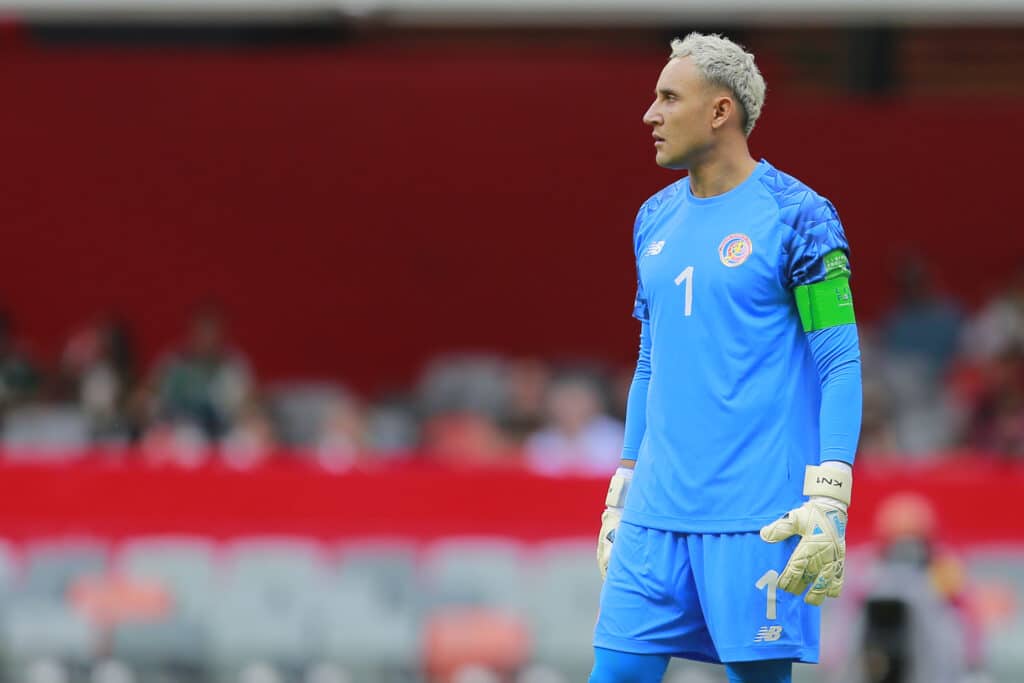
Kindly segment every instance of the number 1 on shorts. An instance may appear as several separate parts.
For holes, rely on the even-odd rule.
[[[767,597],[766,618],[774,621],[777,617],[777,588],[779,576],[778,572],[774,570],[770,570],[763,574],[754,586],[759,590],[763,590],[767,587]]]

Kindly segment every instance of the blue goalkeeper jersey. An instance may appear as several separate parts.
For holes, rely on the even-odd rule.
[[[635,525],[684,532],[716,533],[754,531],[803,502],[802,488],[805,466],[819,463],[820,380],[794,298],[793,288],[826,279],[825,255],[838,249],[848,254],[848,244],[834,206],[803,183],[762,161],[744,182],[724,194],[708,198],[694,197],[686,177],[658,192],[640,208],[633,233],[639,285],[633,315],[649,325],[650,376],[646,399],[646,423],[623,519]]]

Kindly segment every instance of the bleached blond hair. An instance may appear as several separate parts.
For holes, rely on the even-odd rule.
[[[692,32],[682,39],[677,38],[671,41],[671,58],[690,57],[698,70],[709,83],[724,87],[731,91],[739,103],[743,114],[742,127],[745,135],[749,136],[759,118],[766,94],[766,83],[754,61],[754,55],[748,52],[740,45],[718,34],[704,34]]]

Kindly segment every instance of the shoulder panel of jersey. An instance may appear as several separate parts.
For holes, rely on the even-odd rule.
[[[645,201],[641,206],[638,211],[634,227],[634,255],[638,260],[642,249],[645,245],[647,228],[650,224],[649,218],[654,215],[670,200],[678,196],[679,192],[686,187],[687,178],[683,177],[660,190]]]
[[[838,248],[849,256],[849,246],[837,213],[832,203],[801,181],[772,167],[761,176],[761,182],[777,203],[779,210],[779,222],[789,228],[791,232],[784,244],[785,248],[783,280],[790,289],[824,280],[826,276],[824,255]]]

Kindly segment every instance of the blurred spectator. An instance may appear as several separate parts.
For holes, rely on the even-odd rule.
[[[860,448],[867,453],[897,452],[918,457],[931,457],[952,445],[958,437],[963,420],[960,407],[953,401],[936,371],[925,356],[891,354],[886,351],[882,337],[868,326],[861,328],[861,345],[864,392],[864,415]]]
[[[612,377],[611,390],[611,404],[610,415],[615,418],[624,422],[626,417],[629,392],[632,387],[635,371],[635,365],[631,366],[618,368]]]
[[[587,376],[571,375],[556,380],[549,389],[546,401],[547,426],[527,439],[525,449],[528,465],[536,471],[548,474],[602,474],[614,471],[621,456],[624,424],[602,413],[602,398],[597,384]]]
[[[5,410],[10,407],[35,397],[41,385],[41,374],[21,348],[14,336],[13,324],[7,311],[0,311],[0,410]]]
[[[506,398],[506,373],[504,360],[495,355],[454,354],[436,358],[428,364],[420,381],[418,394],[422,411],[425,417],[442,413],[458,413],[467,411],[479,414],[485,414],[497,419],[503,411]]]
[[[1018,269],[1004,292],[994,297],[971,321],[965,337],[964,349],[968,357],[981,360],[994,358],[1001,355],[1009,348],[1024,346],[1024,265]]]
[[[363,408],[357,400],[349,396],[340,396],[325,405],[314,447],[317,460],[324,468],[333,471],[342,471],[352,465],[366,450],[368,446],[367,424]]]
[[[505,408],[503,412],[502,427],[514,444],[522,444],[528,436],[541,428],[544,421],[544,402],[550,376],[549,368],[543,361],[536,359],[522,359],[509,362],[506,379],[507,393]]]
[[[156,465],[168,464],[185,467],[197,467],[205,463],[210,455],[209,443],[204,433],[195,423],[185,420],[180,421],[166,420],[156,422],[148,426],[141,439],[140,446],[143,459],[148,463]]]
[[[905,493],[891,496],[880,505],[875,520],[875,533],[879,546],[878,556],[866,579],[866,590],[861,598],[863,615],[860,630],[841,679],[845,683],[963,683],[971,665],[980,662],[979,633],[966,608],[962,566],[956,558],[938,546],[935,510],[927,500],[917,494]]]
[[[416,418],[413,400],[399,396],[392,396],[377,400],[366,412],[368,448],[394,455],[414,450],[419,442],[420,426]]]
[[[256,401],[249,401],[242,410],[226,435],[220,441],[220,453],[226,464],[232,467],[243,469],[259,465],[269,459],[273,454],[276,444],[273,426],[265,410]]]
[[[108,318],[82,329],[71,336],[62,355],[59,375],[60,395],[75,400],[89,421],[95,440],[125,440],[129,435],[130,430],[125,418],[125,402],[135,379],[135,357],[132,341],[126,325],[116,318]]]
[[[973,447],[981,450],[1019,457],[1024,456],[1024,344],[1008,346],[991,361],[982,366],[982,388],[972,411],[968,427],[967,442]]]
[[[899,259],[896,277],[896,290],[897,302],[881,324],[881,341],[886,354],[903,359],[910,357],[923,363],[928,378],[935,380],[943,374],[958,347],[963,318],[958,305],[952,300],[939,294],[935,288],[926,264],[919,257],[910,256]]]
[[[183,348],[161,364],[156,377],[157,413],[162,418],[176,421],[187,420],[195,423],[209,440],[217,440],[227,432],[250,396],[251,380],[248,366],[240,353],[228,347],[225,339],[223,322],[220,312],[212,307],[204,307],[195,314],[191,322],[187,341]]]
[[[510,452],[506,441],[496,421],[490,415],[468,411],[437,415],[424,424],[422,445],[429,457],[441,462],[460,465],[490,466],[510,464]]]
[[[874,377],[870,377],[865,373],[863,384],[863,410],[859,452],[865,452],[875,456],[894,453],[898,450],[898,446],[891,422],[893,407],[891,403],[891,396],[886,390],[882,381]]]

